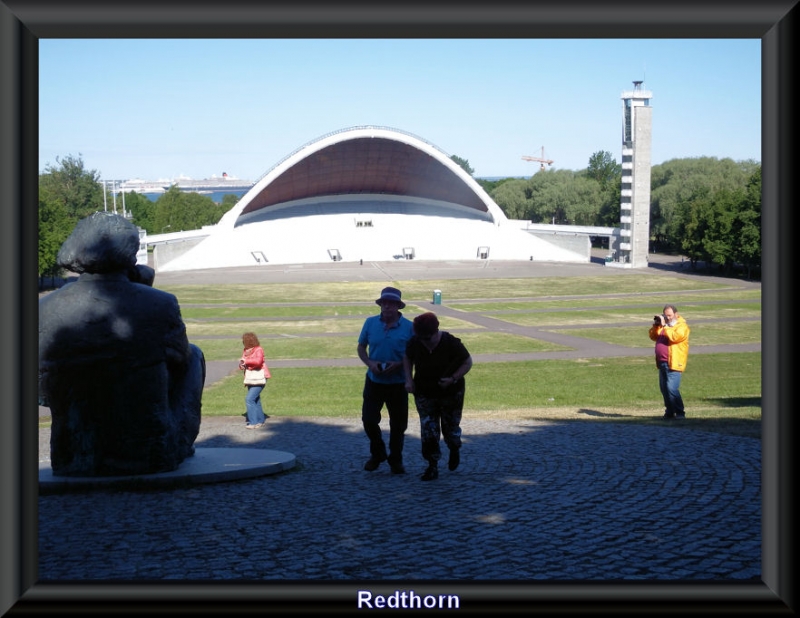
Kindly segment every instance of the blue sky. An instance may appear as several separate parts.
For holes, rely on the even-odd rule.
[[[620,161],[622,105],[620,95],[640,79],[653,95],[653,165],[675,158],[707,156],[761,161],[761,39],[215,39],[40,39],[39,171],[68,155],[81,156],[87,169],[98,171],[101,179],[168,179],[183,175],[198,179],[226,173],[253,181],[294,150],[329,133],[352,126],[379,125],[406,131],[468,161],[477,177],[530,176],[539,166],[521,157],[544,155],[554,161],[553,169],[583,170],[592,154],[603,149]]]

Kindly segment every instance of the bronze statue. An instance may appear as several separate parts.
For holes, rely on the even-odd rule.
[[[78,279],[39,299],[39,404],[51,408],[51,464],[54,476],[107,476],[147,474],[175,470],[185,458],[192,456],[201,421],[201,402],[205,376],[205,360],[201,349],[189,343],[176,296],[151,287],[155,272],[149,267],[135,264],[140,239],[136,226],[120,215],[98,211],[79,222],[58,253],[58,265],[78,275]]]

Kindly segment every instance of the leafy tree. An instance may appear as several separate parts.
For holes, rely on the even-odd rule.
[[[613,157],[612,153],[605,151],[599,151],[590,156],[587,172],[588,177],[593,179],[598,182],[603,190],[612,185],[621,177],[622,167]]]
[[[703,242],[706,232],[712,206],[707,188],[694,198],[681,201],[676,208],[675,227],[674,239],[681,249],[689,259],[693,268],[696,267],[697,262],[705,258]]]
[[[226,211],[210,197],[196,193],[185,193],[186,225],[183,229],[192,230],[199,229],[205,226],[216,224]]]
[[[226,213],[228,211],[240,201],[240,196],[233,194],[225,194],[222,198],[221,205]]]
[[[575,172],[567,170],[543,170],[528,178],[523,200],[520,181],[513,183],[510,178],[489,193],[510,218],[528,219],[534,222],[547,222],[582,225],[619,225],[621,167],[613,161],[609,153],[597,152],[590,161],[590,170]]]
[[[761,168],[759,167],[752,174],[746,187],[744,196],[739,205],[732,227],[732,235],[734,243],[733,254],[734,260],[744,266],[748,279],[752,276],[754,268],[760,269],[761,259],[761,197],[762,193],[761,174]]]
[[[749,278],[761,266],[761,165],[754,160],[736,161],[728,158],[700,157],[671,160],[651,168],[651,234],[663,248],[683,251],[695,269],[700,260],[729,274],[735,265],[743,265]],[[510,178],[479,182],[509,218],[542,222],[569,223],[615,227],[619,225],[622,170],[607,151],[599,151],[593,154],[586,169],[576,172],[565,170],[548,170],[537,173],[528,180]]]
[[[62,160],[57,158],[57,165],[48,164],[39,178],[38,223],[38,272],[41,284],[45,276],[55,277],[61,272],[56,263],[57,254],[61,246],[80,219],[98,210],[103,210],[102,188],[98,181],[98,173],[94,170],[86,170],[80,155],[76,157],[70,155]]]
[[[573,182],[568,185],[568,192],[564,212],[564,218],[567,223],[579,225],[595,225],[597,221],[603,196],[602,185],[587,176],[576,175]]]
[[[159,197],[155,204],[154,227],[154,233],[171,232],[200,229],[204,226],[216,224],[225,212],[223,208],[215,203],[210,197],[192,192],[184,192],[174,185]]]
[[[531,218],[532,204],[528,198],[528,181],[523,179],[509,179],[491,191],[490,196],[501,209],[509,219],[527,220]]]
[[[451,160],[453,161],[463,169],[472,177],[474,170],[469,164],[468,160],[463,159],[456,155],[452,155]]]
[[[158,233],[155,227],[155,215],[156,207],[155,202],[144,195],[132,191],[125,193],[125,205],[126,209],[131,215],[131,219],[134,224],[152,234]]]
[[[44,284],[44,277],[54,278],[60,274],[60,268],[57,264],[57,255],[60,248],[74,227],[71,223],[66,210],[60,202],[49,193],[48,189],[40,189],[39,195],[38,216],[38,273],[40,281],[40,286]]]
[[[96,211],[103,209],[103,191],[99,179],[99,173],[95,170],[86,170],[82,158],[69,155],[63,159],[56,158],[57,166],[48,164],[39,179],[40,190],[48,190],[49,199],[61,205],[74,226],[78,221]]]
[[[715,190],[705,187],[699,189],[693,197],[680,203],[676,212],[675,240],[690,259],[694,268],[700,260],[719,269],[728,276],[737,262],[746,265],[748,276],[760,262],[760,172],[756,172],[746,188],[730,189],[726,187]]]
[[[495,180],[490,180],[478,178],[475,179],[478,184],[488,193],[486,194],[492,195],[493,191],[506,182],[519,179],[517,178],[508,177]]]
[[[590,157],[588,166],[585,172],[586,177],[595,181],[599,184],[600,192],[596,199],[597,209],[594,217],[593,224],[613,227],[619,225],[620,215],[622,165],[616,161],[611,153],[607,151],[597,151]]]
[[[713,193],[722,189],[735,190],[744,187],[759,165],[751,160],[736,162],[729,158],[701,157],[674,159],[652,167],[651,172],[651,234],[661,245],[678,247],[679,243],[673,242],[679,234],[676,221],[677,210],[682,203],[692,200],[700,191],[707,189]]]
[[[596,225],[614,227],[619,226],[620,222],[621,208],[620,204],[621,200],[621,174],[614,180],[601,189],[600,200],[600,204],[596,220]]]
[[[584,225],[591,225],[595,223],[600,207],[600,189],[599,184],[579,173],[567,170],[545,170],[535,174],[528,180],[529,194],[532,205],[532,213],[530,217],[534,222],[577,223]]]
[[[706,235],[702,240],[702,244],[705,256],[708,261],[722,268],[725,274],[729,274],[733,264],[734,238],[732,234],[733,223],[738,206],[742,199],[742,192],[723,189],[713,194],[711,202],[711,208],[708,213],[709,218]]]

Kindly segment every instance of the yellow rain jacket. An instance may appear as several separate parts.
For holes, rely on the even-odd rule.
[[[684,319],[678,314],[676,314],[676,323],[672,326],[668,326],[652,325],[649,331],[650,340],[657,341],[660,337],[664,337],[668,343],[669,356],[668,361],[670,370],[677,371],[684,371],[687,363],[689,347],[689,340],[690,328]]]

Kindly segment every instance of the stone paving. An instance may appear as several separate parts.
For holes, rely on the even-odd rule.
[[[674,427],[630,426],[615,423],[464,420],[462,466],[450,473],[443,464],[438,481],[423,482],[418,423],[411,419],[405,449],[406,475],[392,475],[385,464],[372,474],[362,469],[369,446],[357,419],[270,418],[263,430],[246,431],[239,417],[204,419],[196,445],[200,447],[242,447],[286,450],[297,455],[295,470],[256,479],[158,491],[95,491],[39,497],[39,575],[42,580],[179,580],[183,579],[260,580],[616,580],[746,580],[759,578],[761,544],[760,441]]]

